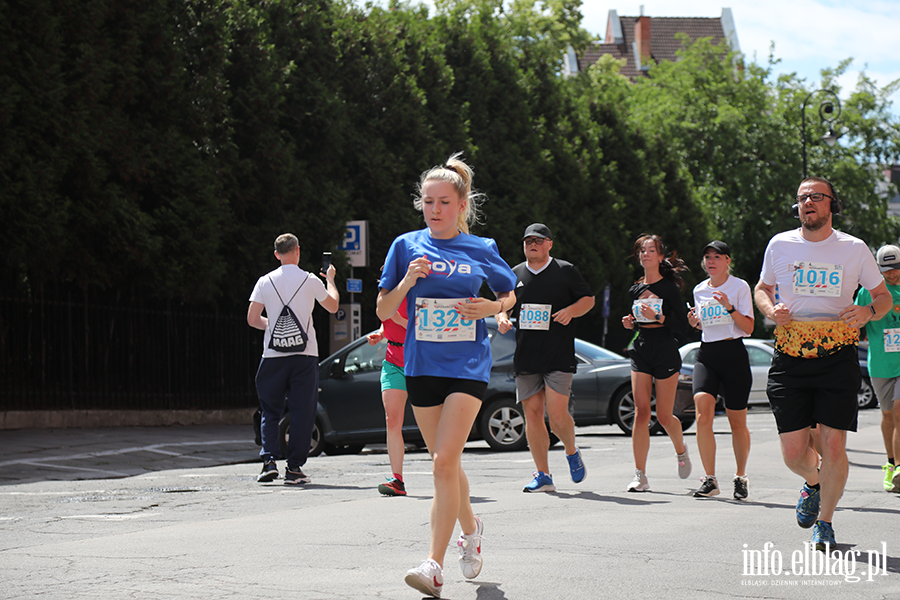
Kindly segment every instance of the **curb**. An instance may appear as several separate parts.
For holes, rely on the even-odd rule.
[[[0,430],[80,428],[146,426],[199,425],[245,425],[252,426],[255,407],[241,409],[209,410],[83,410],[61,411],[0,411]]]

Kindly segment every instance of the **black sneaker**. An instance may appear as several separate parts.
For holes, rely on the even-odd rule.
[[[702,481],[700,488],[693,492],[693,497],[710,497],[718,495],[720,492],[715,476],[705,476]]]
[[[289,485],[293,484],[296,485],[310,483],[310,478],[305,474],[304,474],[300,468],[295,468],[288,466],[284,479],[284,484]]]
[[[257,478],[257,481],[262,483],[267,482],[271,482],[279,477],[279,473],[276,464],[274,460],[269,460],[264,463],[261,471]]]
[[[737,474],[734,478],[734,498],[740,500],[748,498],[748,478],[745,476],[737,476]]]

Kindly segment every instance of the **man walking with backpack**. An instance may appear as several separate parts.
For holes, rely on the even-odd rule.
[[[261,427],[263,468],[256,480],[269,483],[279,477],[275,458],[287,458],[284,484],[306,484],[310,479],[301,470],[308,457],[317,404],[318,376],[318,349],[312,314],[316,301],[330,313],[336,312],[339,305],[339,294],[334,282],[335,266],[329,266],[325,284],[313,275],[299,268],[300,249],[297,237],[290,233],[280,235],[275,242],[275,255],[282,266],[260,278],[251,293],[247,319],[250,326],[264,331],[264,350],[256,378],[262,416]],[[281,457],[278,436],[278,424],[284,413],[286,402],[290,413],[291,428],[286,457]],[[264,308],[267,316],[261,316]]]

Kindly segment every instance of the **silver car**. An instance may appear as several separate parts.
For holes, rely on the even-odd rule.
[[[775,349],[773,341],[744,337],[743,342],[748,353],[752,376],[752,382],[749,400],[749,405],[768,405],[766,390],[768,372]],[[691,387],[694,367],[701,342],[692,342],[679,348],[683,363],[679,378],[678,394],[676,402],[676,410],[692,412],[693,399]],[[877,405],[866,366],[866,343],[861,343],[859,353],[859,358],[862,380],[857,400],[860,408],[870,408]],[[719,398],[719,404],[723,403]]]

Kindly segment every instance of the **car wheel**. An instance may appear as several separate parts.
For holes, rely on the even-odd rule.
[[[860,389],[857,396],[858,406],[861,409],[872,408],[877,405],[877,400],[870,382],[867,378],[862,378]]]
[[[322,427],[318,416],[315,420],[313,429],[311,435],[309,457],[318,456],[324,451],[325,444],[322,433]],[[282,455],[285,459],[288,455],[287,446],[290,435],[290,414],[288,413],[283,417],[279,423],[279,443]]]
[[[633,394],[630,386],[626,386],[619,391],[614,398],[611,404],[612,416],[613,420],[627,436],[631,436],[632,434],[635,415],[635,406]],[[661,427],[656,420],[655,405],[655,396],[651,402],[651,416],[649,427],[651,434],[659,433]]]
[[[479,431],[490,447],[496,450],[509,451],[521,450],[527,447],[524,412],[522,406],[513,399],[508,397],[498,399],[491,402],[482,410],[479,420]]]

